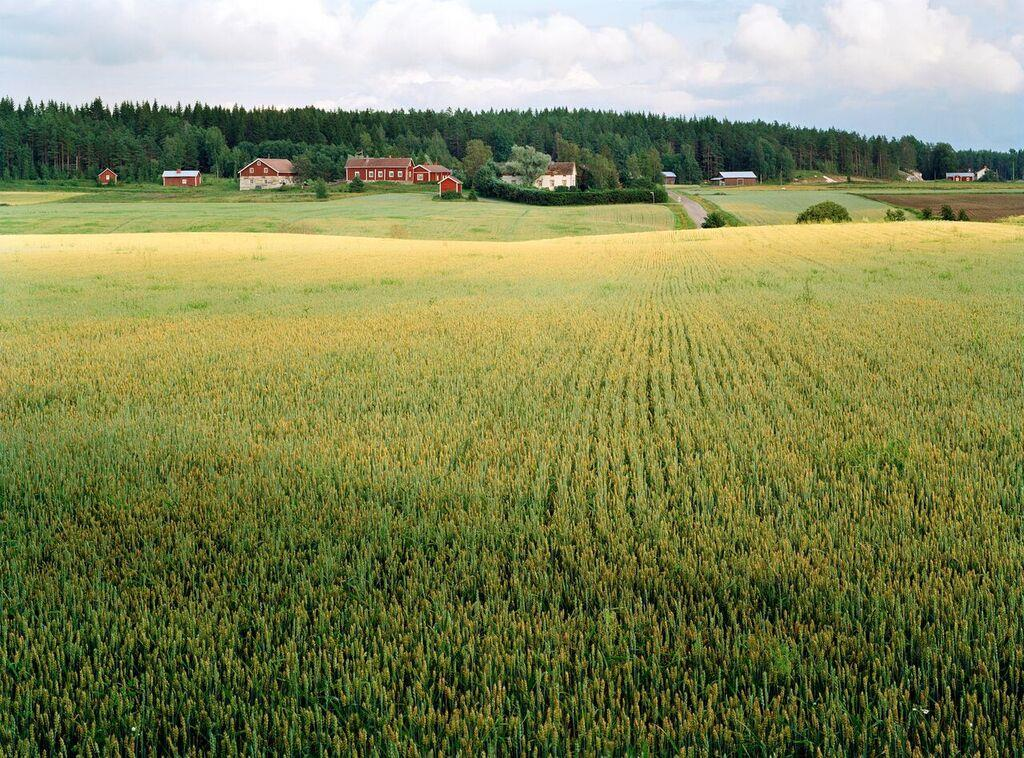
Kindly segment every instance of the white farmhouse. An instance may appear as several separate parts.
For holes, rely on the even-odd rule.
[[[551,162],[546,172],[542,176],[538,178],[534,184],[536,188],[548,190],[553,190],[560,187],[565,187],[569,188],[577,186],[577,171],[576,164],[572,162]]]

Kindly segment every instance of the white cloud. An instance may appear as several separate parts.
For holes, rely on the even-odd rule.
[[[609,101],[644,108],[643,102],[632,102],[630,88],[656,86],[671,55],[675,66],[686,61],[675,50],[678,40],[656,24],[591,27],[562,12],[511,22],[472,8],[466,0],[376,0],[358,13],[349,3],[326,0],[124,0],[0,0],[0,58],[90,64],[122,69],[157,62],[180,71],[199,62],[208,64],[207,81],[234,82],[246,76],[261,84],[269,75],[278,85],[290,80],[298,91],[309,90],[313,101],[374,103],[381,106],[422,105],[421,99],[429,90],[437,105],[475,105],[530,104],[531,99],[562,96],[569,105],[575,93],[607,93]]]
[[[972,88],[987,92],[1006,94],[1024,91],[1024,68],[1011,52],[974,35],[970,19],[933,4],[930,0],[837,0],[825,9],[833,41],[835,66],[847,85],[878,92],[912,89],[918,90]]]
[[[784,20],[778,8],[760,3],[753,6],[739,17],[732,45],[734,55],[762,67],[773,69],[806,63],[815,52],[819,44],[818,34],[807,24],[791,24]]]

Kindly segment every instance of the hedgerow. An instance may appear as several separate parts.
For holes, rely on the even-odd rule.
[[[656,203],[668,202],[667,193],[663,186],[657,185],[649,189],[628,188],[604,190],[573,190],[558,192],[521,187],[487,176],[478,176],[474,186],[480,195],[511,202],[542,206],[569,206]]]

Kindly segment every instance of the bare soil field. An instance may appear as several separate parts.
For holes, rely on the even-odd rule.
[[[1024,215],[1024,193],[1000,193],[996,194],[955,192],[956,193],[898,194],[873,194],[864,196],[878,201],[900,207],[918,210],[929,208],[937,214],[943,205],[948,205],[957,211],[964,208],[972,221],[996,221],[1010,217]]]

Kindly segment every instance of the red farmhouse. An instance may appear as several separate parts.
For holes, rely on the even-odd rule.
[[[446,167],[436,164],[418,164],[412,168],[412,181],[417,184],[422,183],[438,183],[443,179],[451,175],[452,171]]]
[[[386,181],[407,183],[411,182],[412,161],[408,158],[377,158],[351,157],[346,163],[346,181],[350,182],[356,178],[372,182]]]
[[[461,194],[463,183],[458,179],[451,175],[447,175],[438,182],[438,187],[439,195],[449,192],[453,192]]]
[[[118,176],[114,171],[109,168],[106,168],[98,174],[97,180],[100,185],[106,186],[110,184],[117,184],[118,180]]]
[[[200,171],[196,170],[180,170],[164,171],[162,175],[163,186],[168,187],[198,187],[202,182],[202,176]]]
[[[276,188],[295,184],[299,181],[297,171],[291,160],[276,158],[257,158],[245,166],[238,172],[240,191],[269,188]]]

